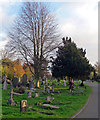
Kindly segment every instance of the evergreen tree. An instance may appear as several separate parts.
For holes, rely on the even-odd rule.
[[[57,58],[55,58],[52,62],[52,75],[57,78],[60,77],[66,76],[74,78],[81,79],[83,81],[88,78],[88,75],[89,77],[91,71],[93,71],[93,68],[86,57],[85,58],[86,50],[84,50],[81,48],[77,48],[76,44],[73,42],[72,42],[71,38],[66,37],[66,40],[65,38],[61,39],[63,40],[63,46],[60,46],[58,49],[57,54]],[[82,83],[83,85],[83,82]]]

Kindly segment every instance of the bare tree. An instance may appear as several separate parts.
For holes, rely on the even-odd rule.
[[[30,63],[33,64],[34,69],[35,73],[35,78],[37,79],[37,83],[38,82],[40,75],[40,74],[43,69],[44,64],[45,66],[45,62],[43,61],[47,61],[47,59],[51,54],[51,52],[57,48],[60,44],[58,39],[59,37],[59,35],[57,29],[57,25],[55,22],[55,17],[51,14],[47,8],[43,3],[33,2],[28,2],[23,4],[21,11],[19,15],[10,29],[8,35],[10,39],[10,40],[7,46],[9,46],[11,49],[19,54],[21,54],[29,66],[30,68],[31,73],[32,71],[30,65]]]
[[[7,58],[12,59],[13,58],[13,54],[15,53],[10,52],[6,49],[1,49],[0,52],[0,59],[4,59]]]

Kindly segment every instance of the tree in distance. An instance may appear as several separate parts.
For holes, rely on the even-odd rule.
[[[63,40],[63,46],[61,46],[59,47],[57,52],[57,56],[52,62],[52,66],[51,71],[52,69],[52,75],[57,78],[60,77],[66,76],[70,77],[74,79],[80,79],[82,80],[82,84],[80,85],[83,85],[83,81],[87,79],[90,74],[90,72],[94,71],[93,70],[93,69],[92,65],[89,62],[87,58],[85,56],[86,52],[87,51],[82,49],[84,48],[77,48],[76,44],[73,42],[72,42],[71,38],[66,37],[66,40],[65,38],[61,39]]]

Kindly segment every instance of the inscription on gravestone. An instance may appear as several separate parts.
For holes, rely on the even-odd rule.
[[[27,100],[21,100],[20,103],[20,112],[24,112],[24,114],[27,110]]]

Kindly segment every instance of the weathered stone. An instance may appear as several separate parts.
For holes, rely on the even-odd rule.
[[[49,93],[50,93],[50,88],[48,87],[46,87],[46,92]]]
[[[31,106],[29,106],[29,109],[33,107]]]
[[[27,97],[30,98],[31,98],[32,92],[30,90],[27,94]]]
[[[57,79],[55,79],[55,82],[57,82]]]
[[[8,104],[12,105],[12,106],[16,105],[16,104],[13,99],[13,89],[11,89],[10,95],[10,99],[8,100]]]
[[[22,78],[22,85],[26,87],[27,83],[27,75],[25,73]]]
[[[4,81],[3,85],[3,89],[6,90],[7,88],[7,76],[5,76],[7,75],[3,76]]]
[[[32,90],[34,89],[34,84],[35,83],[31,82],[29,84],[29,89]]]
[[[44,104],[40,107],[48,107],[58,109],[61,107],[57,106],[56,106],[48,104]]]
[[[19,81],[17,77],[14,77],[12,80],[12,84],[15,89],[18,85],[18,81]]]
[[[43,87],[43,91],[45,92],[45,84]]]
[[[54,92],[54,86],[52,86],[52,92]]]
[[[45,77],[45,85],[47,85],[47,79]]]
[[[46,97],[47,102],[51,102],[51,97],[49,96]]]
[[[67,81],[63,80],[64,82],[64,86],[66,86],[66,82]]]
[[[38,97],[39,97],[39,93],[35,93],[35,98]]]
[[[25,93],[27,93],[28,87],[25,87]]]
[[[20,112],[24,112],[24,114],[27,110],[27,100],[21,100],[20,103]]]

